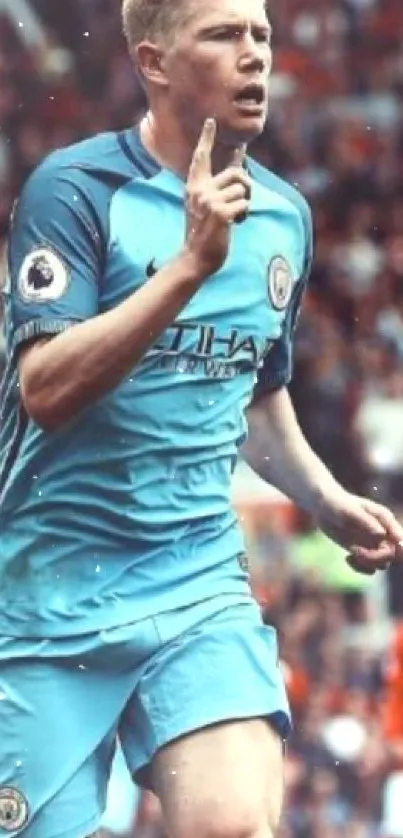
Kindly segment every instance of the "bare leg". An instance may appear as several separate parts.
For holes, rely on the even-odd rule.
[[[173,838],[274,838],[279,823],[283,797],[283,748],[281,739],[265,720],[254,719],[219,724],[191,734],[167,746],[156,755],[152,768],[153,783],[161,803],[167,832]]]

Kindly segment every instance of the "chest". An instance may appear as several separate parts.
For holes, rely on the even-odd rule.
[[[176,318],[176,324],[195,323],[220,329],[234,329],[274,340],[279,336],[295,287],[303,271],[304,245],[299,217],[283,202],[263,201],[257,185],[250,216],[242,225],[233,225],[230,231],[228,255],[221,269],[206,280]],[[170,263],[180,253],[185,241],[186,220],[183,195],[150,188],[147,184],[137,183],[120,195],[112,209],[109,247],[105,274],[101,290],[101,308],[108,311],[137,290],[162,268]]]

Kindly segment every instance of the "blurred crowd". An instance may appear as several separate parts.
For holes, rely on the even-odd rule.
[[[298,537],[290,549],[295,561],[282,562],[283,572],[276,575],[281,581],[271,585],[265,611],[267,620],[276,624],[279,631],[281,657],[294,719],[294,731],[290,740],[286,764],[287,802],[280,838],[396,838],[403,835],[402,779],[400,773],[403,737],[402,652],[395,654],[397,626],[386,636],[370,627],[379,615],[379,610],[364,589],[324,586],[319,576],[303,567],[298,570]],[[327,554],[323,544],[323,560]]]
[[[269,124],[252,151],[259,160],[297,185],[310,201],[315,219],[315,259],[309,291],[296,334],[296,369],[292,393],[301,424],[314,448],[344,484],[403,510],[403,0],[284,0],[272,4],[275,56]],[[299,572],[293,556],[304,538],[313,538],[307,526],[293,539],[267,537],[265,544],[264,605],[266,618],[279,627],[283,665],[296,719],[287,761],[288,804],[281,838],[401,838],[403,834],[403,789],[399,768],[403,768],[403,721],[402,658],[398,619],[402,610],[400,573],[389,579],[389,611],[394,620],[386,637],[371,639],[377,612],[365,590],[341,584],[334,587],[317,573]],[[12,204],[26,176],[49,150],[98,131],[128,126],[146,105],[124,50],[116,0],[69,0],[69,4],[47,0],[0,0],[0,252],[4,246]],[[163,833],[155,800],[147,796],[141,803],[134,829],[135,835]]]

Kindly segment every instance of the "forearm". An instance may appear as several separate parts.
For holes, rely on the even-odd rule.
[[[264,397],[255,407],[251,407],[248,415],[249,425],[249,437],[242,450],[243,455],[254,471],[285,494],[301,508],[314,515],[321,504],[333,493],[342,489],[324,464],[314,452],[303,435],[299,425],[287,390],[283,388]]]
[[[20,360],[20,380],[23,402],[28,412],[37,423],[49,430],[54,429],[73,418],[82,410],[102,397],[115,388],[140,360],[161,334],[173,321],[180,311],[198,289],[202,281],[198,276],[192,257],[185,254],[164,268],[116,308],[74,326],[50,340],[33,347]]]

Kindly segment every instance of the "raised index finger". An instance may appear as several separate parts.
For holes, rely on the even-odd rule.
[[[205,121],[199,140],[194,152],[190,166],[188,176],[188,182],[192,181],[201,176],[212,175],[212,168],[211,157],[215,141],[217,128],[215,119],[211,118]]]

